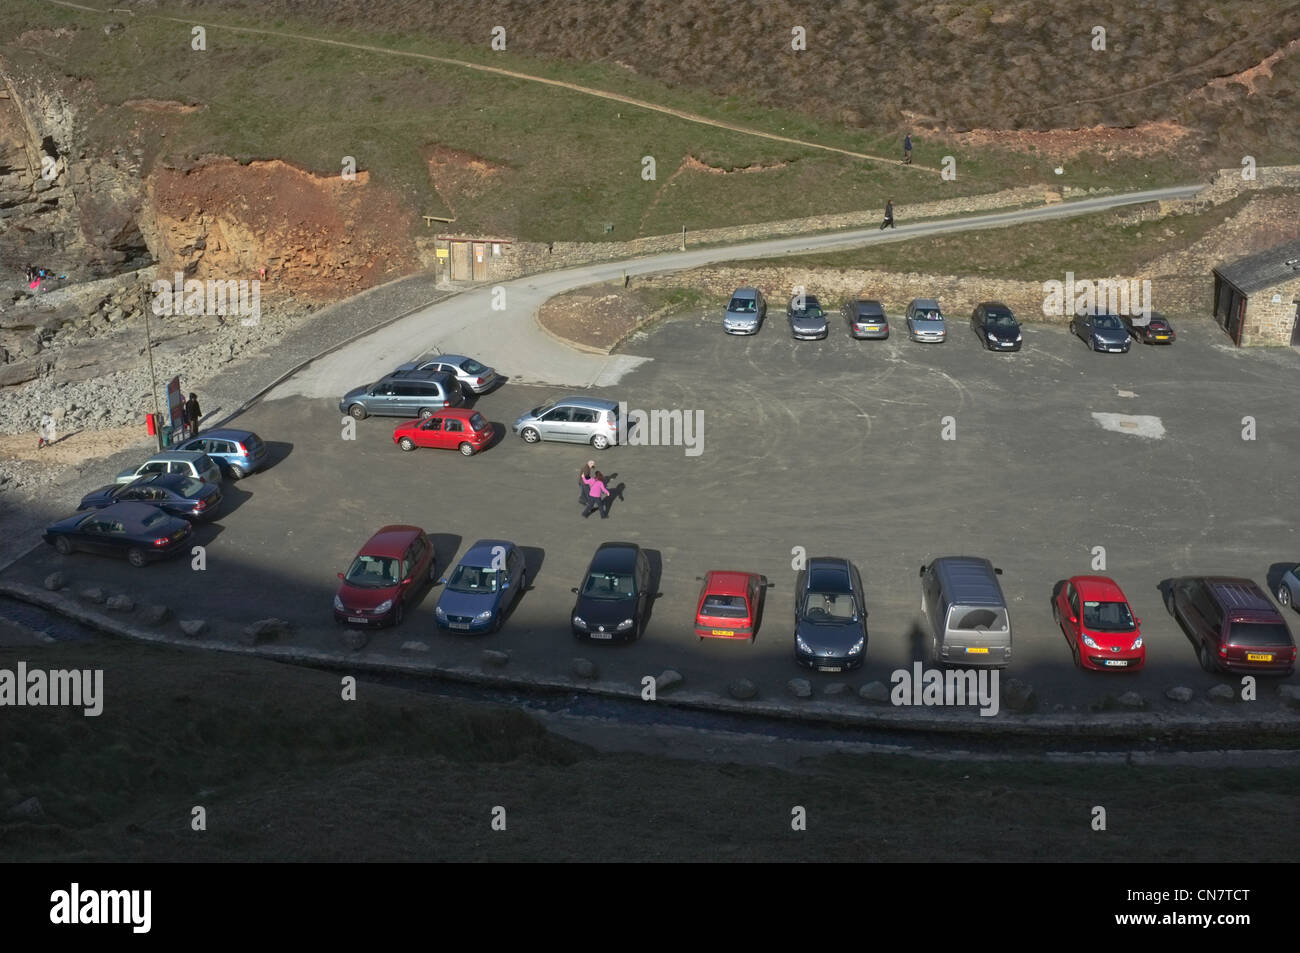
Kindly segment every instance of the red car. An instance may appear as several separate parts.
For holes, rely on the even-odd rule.
[[[694,630],[701,641],[708,637],[754,640],[761,596],[768,584],[765,578],[757,574],[732,571],[711,571],[704,580],[698,603]]]
[[[419,447],[458,449],[464,456],[469,456],[485,448],[494,435],[494,428],[480,413],[472,409],[452,408],[435,412],[426,419],[409,420],[397,426],[393,434],[394,441],[403,451],[411,451]]]
[[[382,528],[363,546],[346,573],[338,573],[341,583],[334,600],[334,619],[340,623],[371,626],[400,624],[409,603],[413,601],[425,582],[436,578],[435,550],[426,533],[418,527],[406,525],[390,525]]]
[[[1092,670],[1137,670],[1145,664],[1146,652],[1140,630],[1140,619],[1134,615],[1121,588],[1109,576],[1072,576],[1058,591],[1053,601],[1053,615],[1065,635],[1077,666]]]

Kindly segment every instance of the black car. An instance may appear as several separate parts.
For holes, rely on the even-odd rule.
[[[1123,321],[1127,329],[1138,341],[1148,344],[1172,344],[1176,339],[1176,334],[1169,320],[1161,315],[1153,313],[1148,316],[1138,315],[1123,315]]]
[[[1127,327],[1118,315],[1107,313],[1086,313],[1077,315],[1070,322],[1070,331],[1087,343],[1093,351],[1117,353],[1129,353],[1131,341]]]
[[[152,504],[170,515],[195,521],[213,518],[222,499],[220,484],[203,482],[183,474],[150,473],[127,484],[115,484],[104,486],[83,497],[77,509],[81,511],[106,507],[118,502],[138,502]]]
[[[796,661],[801,665],[821,671],[837,672],[860,667],[865,659],[868,638],[864,587],[857,568],[846,558],[818,557],[809,560],[806,569],[799,571],[796,579],[794,653]]]
[[[600,546],[594,556],[581,586],[571,589],[578,596],[571,614],[572,631],[576,638],[599,640],[636,640],[641,634],[650,596],[650,570],[647,555],[637,544],[629,542],[607,542]]]
[[[983,345],[987,350],[1011,352],[1020,350],[1022,345],[1022,331],[1010,308],[1000,302],[984,302],[976,306],[972,314],[971,323],[972,328]]]
[[[119,502],[91,512],[75,514],[47,527],[43,538],[61,554],[66,556],[77,550],[125,557],[133,566],[140,567],[150,562],[170,556],[185,549],[193,530],[186,520],[169,515],[154,505],[136,502]]]

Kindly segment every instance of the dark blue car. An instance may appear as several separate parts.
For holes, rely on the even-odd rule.
[[[441,581],[445,585],[435,609],[436,624],[441,628],[469,632],[494,632],[500,629],[507,611],[519,598],[527,584],[527,573],[523,554],[513,542],[502,540],[480,540],[471,546],[450,575]]]
[[[153,505],[172,515],[195,521],[213,518],[222,499],[222,491],[219,484],[203,482],[182,474],[153,474],[143,476],[128,484],[115,484],[104,486],[83,497],[77,511],[102,508],[118,502],[138,502]]]
[[[264,467],[269,455],[265,444],[254,432],[235,429],[218,429],[205,432],[184,442],[175,449],[204,452],[216,462],[226,477],[237,480]]]
[[[140,567],[152,561],[168,557],[185,549],[192,533],[191,526],[185,519],[169,515],[154,505],[136,502],[120,502],[86,513],[79,513],[48,526],[42,538],[62,555],[69,555],[76,550],[125,557],[133,566]]]

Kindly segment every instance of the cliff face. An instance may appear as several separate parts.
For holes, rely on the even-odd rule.
[[[149,177],[141,228],[165,278],[179,270],[194,278],[257,279],[265,266],[270,289],[309,298],[329,299],[349,294],[410,271],[418,262],[413,237],[417,216],[390,193],[369,182],[368,174],[360,171],[350,182],[339,175],[317,176],[277,160],[242,165],[226,158],[209,158],[191,164],[162,166]]]

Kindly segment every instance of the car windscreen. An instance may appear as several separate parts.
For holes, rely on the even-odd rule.
[[[856,607],[851,594],[843,592],[824,592],[810,591],[805,598],[802,615],[806,620],[816,623],[841,623],[856,620]]]
[[[756,312],[756,301],[751,298],[741,298],[737,297],[732,299],[728,306],[728,311],[734,313],[752,313]]]
[[[1092,324],[1094,328],[1105,330],[1119,330],[1122,326],[1120,319],[1113,315],[1098,315],[1093,318]]]
[[[467,359],[460,364],[460,369],[471,375],[477,375],[481,374],[487,370],[485,366],[472,359]]]
[[[1228,644],[1242,646],[1290,647],[1292,641],[1286,626],[1279,622],[1251,622],[1235,621],[1230,624]]]
[[[215,467],[211,458],[204,454],[194,461],[194,465],[199,472],[203,472]]]
[[[156,527],[160,524],[166,522],[169,518],[162,510],[156,510],[141,519],[141,525],[147,529]]]
[[[599,600],[620,600],[632,598],[635,594],[635,589],[632,573],[602,572],[591,572],[581,592],[584,597]]]
[[[391,557],[359,555],[345,575],[346,582],[360,588],[386,588],[397,584],[398,559]]]
[[[711,594],[706,596],[701,611],[702,615],[717,617],[738,618],[744,618],[749,614],[744,596]]]
[[[1127,603],[1121,602],[1084,601],[1083,606],[1083,620],[1086,628],[1099,632],[1124,632],[1131,631],[1136,627]]]
[[[471,416],[469,421],[471,428],[475,431],[480,431],[488,429],[489,425],[486,419],[479,412],[474,412]]]
[[[498,591],[501,573],[495,569],[470,566],[461,563],[456,569],[448,581],[447,588],[453,591],[465,593],[493,593]]]
[[[539,406],[534,408],[529,412],[529,416],[535,417],[545,413],[553,408],[558,404],[558,400],[553,399]]]
[[[201,481],[191,478],[186,478],[173,485],[172,489],[181,496],[188,497],[192,497],[198,494],[202,489],[204,485]]]
[[[915,314],[914,320],[923,321],[941,321],[942,317],[941,313],[937,311],[920,311]]]
[[[987,324],[991,327],[996,327],[1009,328],[1014,327],[1016,322],[1010,314],[1006,313],[990,313],[987,318]]]

